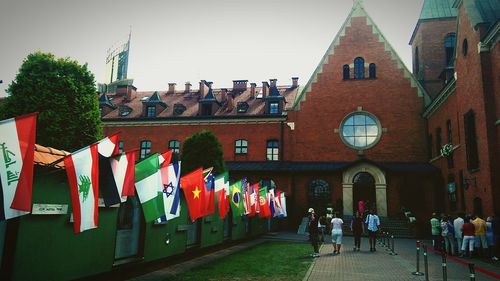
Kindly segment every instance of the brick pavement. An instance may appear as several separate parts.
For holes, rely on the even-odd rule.
[[[379,281],[384,281],[425,280],[425,276],[417,276],[410,274],[416,270],[416,248],[415,240],[407,239],[395,239],[395,251],[398,255],[391,256],[385,249],[378,244],[377,251],[373,253],[369,251],[368,242],[368,238],[362,238],[362,248],[360,252],[354,252],[352,248],[353,242],[353,237],[344,237],[343,242],[343,248],[340,255],[333,256],[331,253],[333,250],[331,244],[323,244],[320,250],[321,257],[315,259],[303,281],[341,280],[346,281],[362,280]],[[458,281],[469,280],[469,271],[467,267],[450,259],[447,264],[447,280],[452,281]],[[430,252],[428,253],[429,267],[429,280],[443,280],[441,261],[441,256]],[[478,265],[492,272],[500,273],[499,267],[486,263],[474,260]],[[476,271],[476,280],[498,280]],[[423,259],[421,255],[420,271],[424,272]],[[473,260],[465,260],[469,262]]]
[[[358,280],[375,281],[381,280],[386,281],[425,280],[425,276],[415,276],[410,274],[416,270],[416,258],[415,239],[395,239],[395,251],[398,255],[392,256],[377,242],[377,252],[369,252],[368,241],[367,237],[362,237],[361,252],[353,252],[352,247],[354,238],[349,236],[343,238],[343,245],[340,255],[335,256],[331,255],[332,247],[330,243],[323,244],[320,249],[321,257],[315,258],[303,281],[337,280],[348,281]],[[214,260],[219,259],[231,254],[256,245],[267,240],[280,240],[293,241],[302,243],[307,242],[307,236],[286,232],[272,233],[255,240],[249,241],[184,262],[161,269],[129,280],[134,281],[157,281],[164,280],[173,275],[178,274]],[[450,259],[447,265],[448,281],[469,281],[469,272],[467,267]],[[428,251],[429,267],[429,281],[443,280],[441,262],[441,256]],[[500,262],[496,261],[497,265],[473,259],[465,259],[466,262],[472,262],[491,272],[500,273]],[[498,280],[476,271],[476,281]],[[420,272],[424,272],[423,257],[421,256]]]

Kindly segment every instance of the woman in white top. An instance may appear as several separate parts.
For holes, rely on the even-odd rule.
[[[332,235],[333,251],[333,255],[341,253],[340,252],[340,250],[342,242],[342,237],[343,235],[342,230],[343,220],[337,217],[338,216],[336,212],[333,215],[333,219],[331,220],[332,230]]]

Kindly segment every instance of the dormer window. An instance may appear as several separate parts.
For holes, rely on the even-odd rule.
[[[126,106],[120,106],[119,109],[119,115],[121,116],[125,116],[129,115],[132,111],[132,109],[130,107]]]
[[[147,106],[147,112],[146,117],[151,118],[156,117],[156,107],[154,106]]]
[[[202,108],[201,109],[201,115],[204,116],[208,116],[212,115],[212,104],[208,103],[204,103],[206,104],[201,104]]]
[[[269,105],[269,114],[279,114],[279,103],[277,102],[270,102]]]
[[[174,104],[173,114],[176,116],[180,115],[186,110],[186,106],[182,105],[184,104]]]
[[[246,102],[238,102],[237,105],[237,112],[240,113],[246,113],[249,107],[248,103]]]

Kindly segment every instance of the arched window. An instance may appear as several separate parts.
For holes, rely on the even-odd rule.
[[[363,79],[365,78],[365,74],[364,59],[360,57],[357,57],[354,61],[354,79]]]
[[[235,141],[235,154],[247,154],[248,144],[247,140],[240,139]]]
[[[147,140],[145,140],[140,142],[140,159],[144,159],[145,158],[150,154],[151,148],[151,141]]]
[[[455,33],[450,33],[448,34],[447,34],[444,40],[444,44],[446,56],[446,66],[452,66],[453,62],[453,58],[455,49],[456,41],[456,37]]]
[[[180,151],[180,141],[176,140],[170,140],[168,144],[168,149],[172,150],[174,152],[172,153],[177,153],[177,155]]]
[[[272,161],[278,161],[279,159],[279,142],[276,140],[268,140],[267,143],[266,150],[266,154],[267,160]]]
[[[316,179],[311,181],[308,192],[308,197],[310,206],[317,208],[319,213],[324,212],[326,205],[331,202],[331,190],[328,183],[324,180],[320,179]]]
[[[370,63],[369,66],[369,78],[371,79],[375,79],[376,77],[376,65],[374,63]]]
[[[343,79],[346,80],[350,79],[350,68],[348,64],[345,64],[343,67]]]

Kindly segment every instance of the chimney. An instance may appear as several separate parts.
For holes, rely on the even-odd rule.
[[[256,83],[251,83],[250,86],[251,84],[250,90],[250,94],[251,98],[255,98],[256,88]]]
[[[227,105],[226,110],[227,112],[231,112],[234,108],[234,102],[233,93],[231,92],[232,93],[228,93],[227,98]]]
[[[186,82],[185,85],[185,93],[189,93],[191,89],[190,90],[191,86],[191,83],[190,82]]]
[[[226,101],[228,98],[227,90],[226,88],[222,88],[221,91],[221,101],[222,103]]]
[[[296,77],[292,77],[292,87],[294,88],[298,87],[298,79],[300,78]]]
[[[136,97],[136,92],[137,88],[132,85],[129,85],[127,88],[126,97],[125,101],[130,101]]]
[[[233,80],[233,91],[236,90],[245,91],[247,90],[247,86],[248,80]]]
[[[206,82],[205,80],[201,80],[199,83],[199,90],[201,98],[205,97],[205,96],[208,92],[208,87],[206,86]]]
[[[168,89],[168,93],[175,93],[175,89],[176,83],[168,83],[169,88]]]
[[[276,87],[277,79],[270,79],[270,87]]]
[[[262,88],[262,92],[263,98],[266,98],[268,94],[269,90],[269,83],[266,81],[261,82],[263,83]]]

